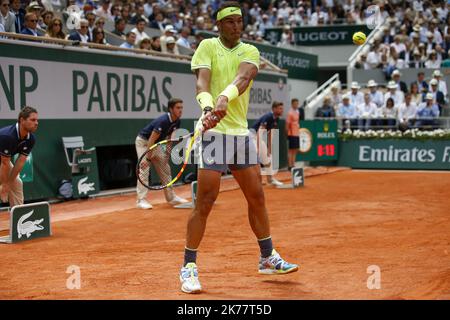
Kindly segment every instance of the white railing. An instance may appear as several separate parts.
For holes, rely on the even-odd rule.
[[[339,75],[340,74],[336,73],[334,75],[319,87],[314,91],[307,97],[306,98],[304,103],[305,105],[306,108],[311,101],[312,101],[319,95],[328,88],[331,84],[337,80],[339,80]]]

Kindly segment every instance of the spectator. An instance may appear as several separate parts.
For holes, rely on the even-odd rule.
[[[180,36],[178,40],[176,42],[177,45],[185,47],[191,49],[192,47],[192,46],[188,38],[191,32],[190,28],[187,27],[183,27],[181,30]]]
[[[403,93],[407,93],[408,91],[408,89],[406,83],[402,81],[400,81],[401,74],[399,70],[394,70],[392,73],[392,79],[397,85],[397,89],[402,91]]]
[[[431,93],[435,102],[438,104],[439,110],[441,113],[443,108],[445,104],[445,97],[443,93],[438,89],[438,80],[434,78],[430,80],[430,84],[429,93]]]
[[[162,52],[167,52],[166,43],[166,42],[169,37],[174,38],[176,33],[176,31],[172,25],[166,25],[165,30],[164,28],[164,33],[160,38],[160,40]]]
[[[10,8],[11,12],[15,15],[15,27],[16,33],[21,33],[24,23],[24,17],[26,13],[25,8],[24,10],[21,6],[21,0],[10,0]]]
[[[161,12],[157,14],[156,13],[155,20],[150,21],[150,27],[153,28],[158,29],[162,31],[164,30],[165,25],[164,21],[164,17],[162,13]]]
[[[132,17],[130,23],[131,24],[135,24],[139,21],[144,20],[145,24],[145,25],[149,25],[150,21],[149,20],[145,15],[144,8],[142,5],[136,5],[136,12]]]
[[[133,32],[131,31],[126,34],[126,41],[120,45],[121,48],[134,49],[134,48],[136,41],[136,34]]]
[[[434,36],[432,32],[428,31],[427,34],[427,41],[425,42],[426,54],[428,55],[435,49],[436,45],[435,41],[434,40]]]
[[[363,93],[359,91],[360,87],[358,83],[358,82],[355,81],[351,83],[351,91],[348,95],[350,100],[350,102],[355,108],[359,105],[363,103],[364,103],[364,97]]]
[[[175,54],[179,55],[179,52],[177,47],[176,46],[176,42],[174,38],[172,37],[167,37],[166,42],[166,49],[164,50],[162,49],[162,52],[171,53],[171,54]],[[162,48],[162,46],[160,47]]]
[[[75,31],[74,31],[68,36],[68,40],[77,41],[81,42],[82,43],[87,43],[89,42],[88,29],[88,21],[85,19],[81,19],[79,24],[79,28]]]
[[[146,32],[145,33],[145,29],[146,23],[144,19],[138,19],[136,23],[136,27],[131,30],[136,36],[135,44],[136,46],[139,42],[141,40],[145,38],[150,38]]]
[[[323,101],[323,105],[316,110],[315,117],[318,118],[333,118],[336,116],[335,113],[334,106],[332,105],[332,101],[331,97],[327,96],[326,96]]]
[[[394,104],[398,106],[404,102],[404,93],[400,90],[398,90],[398,86],[395,82],[395,81],[390,80],[387,87],[389,91],[385,93],[384,98],[384,105],[386,105],[387,99],[392,98],[394,102]]]
[[[105,34],[103,29],[98,27],[95,27],[93,31],[93,37],[92,41],[93,43],[106,45],[108,44],[105,38]]]
[[[116,19],[120,18],[121,15],[120,8],[119,6],[114,4],[114,5],[111,6],[110,13],[111,20],[114,22],[116,21]]]
[[[412,94],[408,92],[405,96],[405,102],[400,105],[398,109],[398,115],[399,129],[403,131],[404,131],[411,128],[415,125],[417,109],[417,105],[412,99]]]
[[[425,92],[428,92],[428,84],[425,80],[425,76],[424,72],[419,72],[417,75],[417,80],[413,83],[416,83],[418,87],[418,92],[421,94]]]
[[[364,101],[362,104],[358,105],[356,109],[356,113],[358,118],[358,127],[362,130],[367,130],[371,127],[372,123],[372,119],[376,119],[378,115],[378,109],[375,103],[371,102],[369,93],[365,93],[364,96]]]
[[[36,14],[30,12],[26,14],[24,18],[24,26],[21,32],[21,34],[36,36],[39,36],[37,28],[37,24],[38,20]]]
[[[101,4],[95,11],[94,9],[94,13],[97,17],[101,17],[107,20],[113,21],[113,18],[110,13],[110,0],[102,0],[101,3]]]
[[[87,19],[88,23],[88,30],[89,42],[92,41],[93,37],[93,30],[95,27],[95,22],[96,18],[95,14],[91,11],[90,11],[85,14],[86,21]]]
[[[398,105],[396,105],[394,99],[390,97],[386,101],[386,102],[381,111],[382,123],[383,126],[388,129],[393,129],[396,127],[396,123],[398,116]]]
[[[263,14],[261,23],[259,23],[258,30],[262,32],[264,34],[266,29],[271,28],[273,28],[273,24],[272,23],[269,19],[269,16],[267,14]]]
[[[361,69],[368,70],[372,69],[371,65],[367,62],[367,56],[364,52],[359,55],[359,59],[355,64],[355,68]]]
[[[370,50],[367,56],[366,63],[368,64],[369,68],[370,69],[374,69],[379,67],[380,61],[380,57],[378,53],[378,48],[379,48],[378,44],[375,44],[370,47]]]
[[[437,55],[435,50],[432,50],[429,55],[429,59],[425,62],[425,67],[431,69],[435,69],[440,67],[440,62],[441,61],[437,60]]]
[[[4,32],[10,32],[14,33],[16,32],[15,21],[16,19],[15,14],[9,11],[10,7],[10,0],[0,0],[0,24],[2,24],[4,28]]]
[[[425,62],[422,60],[421,55],[419,49],[415,49],[413,52],[412,58],[409,62],[408,66],[410,67],[408,68],[417,68],[415,69],[424,68],[425,66]]]
[[[51,38],[64,39],[65,39],[66,35],[65,34],[62,30],[62,23],[61,19],[57,18],[53,18],[49,24],[47,29],[46,36]]]
[[[152,50],[156,51],[161,52],[161,48],[160,39],[158,36],[154,36],[152,39],[152,45],[151,43]]]
[[[339,104],[337,110],[337,116],[342,119],[342,123],[348,128],[354,128],[356,125],[356,118],[357,116],[356,109],[352,103],[351,105],[349,94],[344,94],[342,97],[342,103]]]
[[[40,5],[38,1],[32,1],[26,9],[27,13],[34,13],[36,16],[39,22],[41,18],[41,12],[43,9],[44,8]]]
[[[42,20],[40,24],[41,29],[46,30],[48,26],[52,20],[54,16],[54,13],[51,11],[44,11],[42,14]]]
[[[369,80],[368,84],[367,85],[369,89],[370,101],[372,102],[376,105],[378,110],[384,105],[384,98],[383,94],[378,88],[378,84],[373,80]]]
[[[124,23],[129,24],[131,20],[131,18],[129,6],[123,6],[121,10],[121,18],[126,22]]]
[[[436,103],[434,103],[433,95],[432,93],[428,93],[425,98],[425,102],[420,105],[417,112],[417,127],[422,128],[426,126],[430,126],[434,129],[437,124],[437,119],[439,116],[439,109]]]
[[[146,2],[143,7],[144,8],[144,12],[146,17],[150,17],[153,13],[153,0],[146,0]]]
[[[412,84],[411,82],[410,89],[411,101],[418,105],[423,101],[423,97],[421,91],[420,93],[419,88],[417,82],[413,82]]]
[[[445,98],[448,94],[447,89],[447,85],[446,81],[442,79],[442,72],[441,74],[440,70],[434,70],[433,74],[433,78],[437,80],[438,82],[438,90],[442,92]]]
[[[405,44],[400,40],[402,40],[400,35],[396,35],[394,38],[394,41],[390,46],[396,50],[394,51],[398,54],[398,58],[404,60],[405,60],[406,54],[406,48]]]
[[[340,92],[339,91],[339,84],[335,83],[331,85],[331,102],[335,108],[336,107],[342,102],[342,96]]]
[[[100,17],[96,20],[95,25],[95,27],[102,28],[104,28],[106,21],[105,23],[105,18],[101,17]]]
[[[126,40],[126,35],[124,31],[125,31],[126,25],[125,20],[122,18],[118,18],[115,22],[115,27],[112,33],[120,37],[124,40]]]
[[[151,39],[147,38],[145,38],[141,40],[138,45],[138,48],[142,50],[152,50],[151,46],[152,42]]]

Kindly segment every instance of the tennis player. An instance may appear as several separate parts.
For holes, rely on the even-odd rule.
[[[208,216],[219,193],[221,174],[229,168],[244,194],[248,204],[248,215],[251,227],[257,239],[260,248],[259,273],[266,274],[279,274],[297,271],[299,266],[285,262],[273,248],[268,217],[266,208],[255,144],[249,134],[247,119],[250,89],[259,67],[259,52],[254,46],[240,42],[240,36],[243,29],[242,13],[238,2],[224,2],[216,14],[216,22],[220,37],[202,40],[191,61],[191,69],[196,73],[197,100],[204,114],[202,121],[205,128],[209,130],[203,135],[200,150],[198,177],[198,186],[196,206],[188,220],[184,262],[180,272],[181,290],[186,293],[197,293],[201,291],[196,262],[197,250],[203,237]],[[219,142],[225,147],[213,157],[207,153],[210,144]]]
[[[171,136],[174,131],[180,127],[180,120],[183,109],[183,102],[181,99],[171,98],[168,103],[168,113],[162,115],[152,121],[140,131],[136,138],[135,143],[138,159],[153,145]],[[155,151],[151,153],[151,162],[163,183],[167,183],[172,179],[169,162],[170,150],[170,145],[168,150],[160,150],[158,146]],[[146,199],[148,189],[137,180],[137,207],[141,209],[152,209],[152,205]],[[189,202],[186,200],[176,195],[172,187],[164,188],[164,194],[167,202],[173,205]]]
[[[38,129],[38,114],[37,110],[29,106],[25,106],[20,112],[18,116],[18,122],[12,125],[0,128],[0,156],[1,160],[0,167],[0,202],[9,202],[11,207],[23,204],[24,200],[23,185],[19,175],[35,143],[35,137],[33,133]],[[11,159],[15,154],[20,154],[13,165]]]
[[[256,121],[252,128],[255,132],[255,136],[257,141],[257,146],[259,159],[261,163],[265,170],[265,174],[267,175],[267,182],[272,185],[279,186],[284,184],[273,177],[272,160],[272,149],[271,151],[272,141],[273,129],[278,130],[278,119],[282,116],[284,108],[283,103],[278,101],[274,101],[272,105],[272,111],[265,114]],[[264,138],[265,136],[267,136],[267,144]]]

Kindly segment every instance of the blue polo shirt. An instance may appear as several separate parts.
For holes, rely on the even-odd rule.
[[[166,137],[170,137],[174,130],[180,128],[180,119],[176,120],[177,121],[172,121],[170,114],[171,113],[167,113],[157,118],[152,121],[139,132],[139,136],[147,141],[153,131],[159,132],[160,136],[157,140],[156,143],[166,139]]]
[[[273,112],[268,112],[258,119],[257,122],[251,127],[256,131],[258,131],[261,125],[265,126],[266,129],[269,130],[276,128],[278,128],[278,118],[275,118]]]
[[[20,126],[17,122],[16,124],[0,128],[0,155],[3,156],[10,157],[18,153],[27,156],[29,155],[35,143],[35,137],[33,133],[29,133],[25,139],[20,139],[18,127]]]

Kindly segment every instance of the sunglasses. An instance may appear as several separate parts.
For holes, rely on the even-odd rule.
[[[37,22],[37,20],[27,20],[34,23],[35,22]]]
[[[2,4],[3,7],[9,7],[9,4]]]

